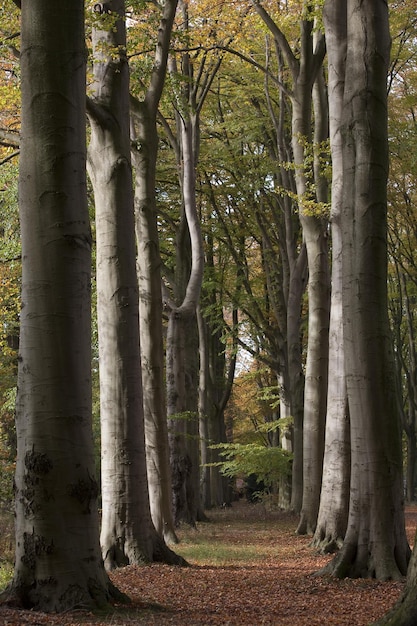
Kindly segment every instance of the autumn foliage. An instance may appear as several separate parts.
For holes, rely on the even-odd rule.
[[[253,505],[240,501],[229,508],[210,512],[210,522],[199,525],[196,530],[182,528],[179,533],[182,542],[175,548],[190,562],[190,567],[184,568],[158,564],[120,568],[111,575],[118,588],[130,596],[132,603],[127,607],[117,607],[109,613],[100,615],[79,611],[58,616],[14,610],[0,605],[0,625],[94,626],[141,624],[152,626],[174,625],[179,626],[252,626],[256,625],[283,626],[365,626],[380,618],[400,597],[404,583],[357,579],[339,580],[315,575],[330,557],[318,555],[309,544],[310,538],[295,535],[296,517],[277,511],[269,511],[261,504]],[[417,517],[417,508],[407,508],[407,530],[411,542],[414,535]]]

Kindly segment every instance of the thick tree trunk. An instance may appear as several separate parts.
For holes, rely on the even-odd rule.
[[[99,543],[99,524],[97,507],[98,485],[95,477],[91,417],[91,239],[85,179],[85,66],[84,5],[81,0],[33,0],[22,5],[21,56],[22,93],[22,132],[20,166],[20,206],[23,274],[17,409],[16,526],[16,563],[11,592],[23,606],[46,611],[64,611],[78,607],[104,605],[116,594],[103,567]]]
[[[124,0],[112,0],[107,7],[118,19],[111,29],[99,30],[97,25],[93,30],[94,64],[94,102],[88,107],[91,129],[91,139],[89,149],[89,167],[94,189],[97,249],[97,297],[100,368],[100,390],[102,498],[102,517],[101,546],[106,569],[147,561],[162,560],[173,563],[182,561],[164,543],[162,536],[157,534],[151,518],[146,468],[139,331],[139,313],[133,188],[130,152],[129,68],[125,53],[126,37],[124,19]]]
[[[137,527],[143,504],[139,502],[147,493],[146,475],[140,475],[144,460],[143,423],[139,342],[138,309],[138,295],[136,271],[136,252],[134,232],[133,192],[130,158],[129,121],[129,91],[127,58],[101,58],[99,45],[109,53],[118,45],[125,46],[121,38],[113,38],[113,28],[110,33],[93,28],[95,88],[94,103],[98,110],[90,107],[91,140],[89,147],[89,170],[94,192],[97,248],[97,307],[99,350],[102,494],[102,522],[101,543],[105,565],[109,569],[144,560],[150,560],[150,526],[142,535]],[[113,11],[122,8],[113,1],[111,7]],[[120,19],[116,33],[124,28]]]
[[[347,52],[342,134],[343,138],[344,185],[342,218],[344,335],[346,379],[351,427],[351,483],[348,527],[341,551],[325,570],[337,576],[370,576],[382,579],[399,579],[406,573],[409,555],[404,523],[401,451],[401,438],[387,305],[387,209],[386,188],[388,169],[387,112],[386,80],[390,46],[387,3],[381,0],[369,4],[356,0],[349,0],[347,4]]]

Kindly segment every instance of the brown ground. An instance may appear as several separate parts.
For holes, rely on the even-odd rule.
[[[113,626],[130,625],[163,626],[167,625],[184,626],[366,626],[381,617],[395,602],[401,594],[403,583],[393,582],[383,583],[370,580],[333,580],[312,575],[331,558],[319,556],[309,547],[309,538],[295,536],[296,519],[277,513],[267,513],[262,506],[239,503],[232,508],[210,514],[211,523],[201,525],[197,531],[180,531],[183,541],[177,549],[191,561],[188,545],[206,540],[214,546],[226,545],[225,561],[213,566],[210,554],[188,568],[154,565],[139,567],[130,566],[111,574],[114,583],[132,599],[131,606],[118,608],[105,615],[95,615],[82,611],[54,616],[26,611],[16,611],[0,605],[0,625],[63,626]],[[412,542],[417,522],[417,507],[407,507],[407,529]]]

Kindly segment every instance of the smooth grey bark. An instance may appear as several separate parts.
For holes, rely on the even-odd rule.
[[[158,136],[156,122],[158,108],[166,73],[167,59],[172,28],[178,0],[167,0],[164,5],[159,29],[155,60],[149,85],[142,100],[132,99],[132,118],[134,129],[132,156],[135,169],[135,205],[138,264],[140,329],[147,469],[152,518],[157,531],[162,534],[167,542],[176,542],[171,506],[171,481],[169,463],[168,438],[166,415],[166,395],[164,377],[164,352],[162,316],[161,263],[157,222],[157,211],[155,191],[156,162],[158,146]]]
[[[342,251],[341,220],[343,184],[343,170],[341,121],[343,109],[344,79],[346,54],[346,0],[325,4],[324,11],[324,21],[326,29],[326,42],[328,62],[328,81],[330,124],[330,136],[332,164],[331,230],[332,248],[332,271],[331,308],[329,342],[329,373],[325,443],[322,486],[317,525],[313,539],[313,545],[323,552],[331,552],[341,547],[345,535],[348,515],[350,476],[350,434],[345,377],[343,331],[342,278]]]
[[[24,607],[50,612],[60,612],[75,608],[104,606],[115,596],[122,597],[109,581],[102,562],[99,541],[99,523],[97,506],[98,486],[95,476],[91,415],[91,236],[86,193],[85,78],[84,3],[80,0],[69,3],[62,0],[33,0],[22,5],[21,46],[22,125],[19,188],[22,252],[22,301],[16,418],[18,447],[16,473],[16,564],[10,594]]]
[[[94,62],[93,100],[88,107],[91,135],[88,153],[89,170],[94,190],[97,250],[97,296],[100,388],[102,520],[101,535],[101,546],[106,569],[155,560],[176,563],[183,561],[164,545],[163,537],[156,532],[151,518],[146,466],[139,328],[139,311],[133,188],[130,146],[129,69],[126,54],[126,37],[124,0],[110,0],[102,29],[97,22],[92,33]],[[113,16],[112,25],[108,24],[109,16]]]
[[[198,125],[196,120],[191,122],[191,115],[185,120],[179,120],[182,169],[182,190],[184,213],[179,229],[177,251],[175,300],[166,299],[169,309],[166,349],[167,410],[169,422],[170,459],[173,494],[173,512],[175,525],[183,521],[194,526],[200,513],[199,472],[198,385],[198,361],[193,361],[193,355],[198,355],[198,331],[196,313],[202,284],[204,260],[202,240],[195,198],[195,165],[194,134]],[[189,250],[191,258],[189,265],[187,255]]]
[[[406,573],[410,552],[405,532],[403,504],[403,486],[400,430],[392,349],[387,307],[387,177],[388,173],[387,96],[386,82],[390,51],[390,41],[387,4],[384,0],[368,3],[357,0],[347,0],[347,52],[342,124],[344,177],[343,181],[342,246],[345,367],[351,430],[351,475],[350,502],[347,532],[340,552],[324,571],[339,577],[371,576],[380,579],[399,579]]]

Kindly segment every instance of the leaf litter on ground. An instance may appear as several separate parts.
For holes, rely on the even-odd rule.
[[[113,607],[109,612],[101,613],[78,611],[57,615],[49,615],[37,612],[17,610],[0,605],[0,625],[5,626],[131,626],[136,625],[159,626],[367,626],[382,617],[398,600],[404,588],[404,582],[382,582],[370,579],[336,579],[314,575],[333,557],[320,555],[310,545],[311,537],[296,535],[297,518],[287,513],[267,510],[264,505],[239,501],[230,508],[209,511],[209,523],[200,523],[195,530],[183,526],[178,533],[180,542],[174,549],[188,560],[190,566],[185,568],[156,564],[121,568],[110,574],[112,582],[132,599],[130,605]],[[412,545],[417,522],[417,506],[408,506],[406,510],[407,532]]]

